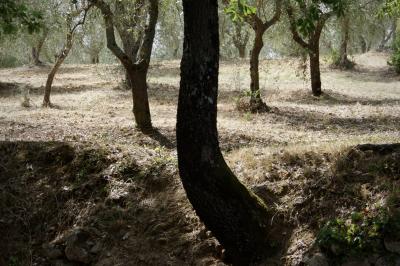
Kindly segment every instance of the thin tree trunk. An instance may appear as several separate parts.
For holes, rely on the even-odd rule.
[[[49,74],[46,82],[45,91],[43,102],[43,107],[52,107],[52,105],[50,99],[51,90],[53,81],[56,74],[62,64],[69,53],[72,47],[73,41],[73,34],[71,33],[67,35],[66,47],[65,45],[65,47],[58,56],[55,64]]]
[[[227,259],[234,265],[249,265],[273,250],[267,239],[270,213],[265,204],[242,184],[238,180],[226,164],[219,148],[217,126],[217,106],[218,84],[219,53],[218,14],[217,0],[205,0],[201,1],[183,0],[185,28],[183,56],[181,64],[181,78],[177,119],[177,143],[179,170],[182,182],[188,197],[197,214],[226,250]]]
[[[250,110],[253,112],[266,111],[270,110],[269,109],[266,104],[262,101],[259,82],[259,56],[262,49],[264,45],[263,40],[263,36],[264,32],[262,29],[258,29],[255,33],[255,37],[252,50],[251,49],[250,64],[250,76],[251,80],[250,87],[251,92],[250,103]]]
[[[366,53],[367,51],[367,42],[366,42],[364,37],[361,35],[359,35],[359,41],[361,53]]]
[[[245,45],[241,45],[237,47],[239,55],[240,58],[243,59],[246,57],[246,47]]]
[[[338,66],[343,69],[349,69],[353,67],[353,62],[351,62],[348,58],[348,44],[350,35],[349,34],[350,21],[348,16],[344,16],[341,20],[341,38],[340,55],[339,62],[337,62],[337,66]]]
[[[40,59],[40,54],[42,50],[43,46],[48,35],[48,30],[46,29],[44,29],[42,34],[36,46],[32,47],[32,61],[35,66],[39,66],[44,64],[43,63]]]
[[[322,94],[321,83],[320,65],[319,54],[319,46],[315,45],[311,51],[309,52],[310,62],[310,67],[311,83],[312,91],[313,95],[318,97]]]

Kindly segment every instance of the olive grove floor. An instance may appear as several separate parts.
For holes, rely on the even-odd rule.
[[[324,63],[322,70],[322,79],[324,96],[318,99],[311,96],[308,82],[297,59],[263,60],[260,65],[262,96],[272,109],[272,113],[254,114],[236,111],[236,102],[244,96],[249,84],[248,61],[221,62],[218,112],[218,124],[221,147],[230,166],[243,182],[252,187],[268,183],[270,191],[275,193],[274,206],[293,224],[297,224],[288,239],[287,249],[282,256],[282,264],[296,265],[315,239],[312,222],[306,216],[315,216],[315,205],[303,203],[308,206],[299,211],[298,206],[306,197],[305,182],[315,183],[315,178],[329,175],[329,158],[335,158],[348,147],[362,143],[385,143],[400,142],[400,78],[386,66],[387,54],[371,53],[355,56],[356,69],[351,71],[332,70]],[[0,70],[0,129],[0,141],[69,142],[100,146],[132,157],[140,167],[167,160],[174,180],[173,193],[160,197],[164,201],[178,202],[176,206],[185,206],[192,219],[194,215],[189,207],[179,182],[176,167],[175,132],[176,114],[179,85],[179,61],[157,61],[152,63],[149,78],[149,89],[152,119],[158,132],[148,137],[135,130],[133,121],[131,92],[118,87],[123,73],[118,65],[64,65],[55,80],[51,100],[57,107],[50,109],[41,107],[43,87],[50,67],[36,68],[24,67]],[[290,160],[295,155],[305,163],[298,169],[280,165],[281,160]],[[119,250],[114,252],[128,252],[114,257],[123,265],[129,261],[129,243],[127,251]],[[321,220],[329,219],[329,209],[334,202],[319,213]],[[157,200],[158,194],[154,193],[147,197]],[[200,234],[200,229],[191,233]],[[360,206],[349,206],[349,210]],[[217,259],[208,263],[219,263]],[[347,212],[338,209],[337,213]],[[310,158],[304,155],[314,154]]]

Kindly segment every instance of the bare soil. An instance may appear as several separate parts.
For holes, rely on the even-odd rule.
[[[52,262],[43,252],[43,244],[56,242],[75,228],[89,230],[94,243],[101,243],[101,251],[91,255],[90,265],[222,265],[223,253],[218,243],[199,221],[186,198],[178,177],[175,144],[176,107],[179,86],[179,61],[161,61],[152,63],[149,80],[150,100],[153,124],[158,130],[150,135],[144,135],[135,129],[131,109],[131,93],[119,87],[123,73],[118,65],[65,65],[55,79],[52,101],[56,108],[41,108],[41,101],[48,68],[35,68],[25,67],[0,70],[0,141],[0,233],[5,239],[0,245],[0,265],[48,265]],[[373,210],[384,204],[388,195],[398,187],[399,165],[394,163],[391,172],[378,168],[365,168],[362,164],[372,164],[369,155],[356,157],[359,164],[347,166],[349,148],[360,143],[389,143],[400,142],[400,78],[386,66],[387,55],[378,53],[369,53],[355,57],[356,69],[348,72],[333,70],[324,65],[322,77],[325,94],[320,98],[311,97],[308,81],[302,76],[298,61],[294,59],[261,61],[262,95],[273,112],[260,114],[237,112],[236,103],[243,98],[249,82],[247,61],[221,63],[218,124],[221,146],[228,163],[241,180],[263,198],[286,223],[282,252],[267,265],[299,265],[306,253],[312,249],[318,231],[325,222],[334,217],[346,217],[354,211]],[[398,162],[398,151],[384,157],[387,162]]]

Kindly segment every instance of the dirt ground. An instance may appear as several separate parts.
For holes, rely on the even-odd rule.
[[[89,217],[95,218],[106,213],[107,206],[102,206],[107,200],[116,198],[110,206],[118,209],[116,224],[121,223],[118,228],[104,227],[109,242],[91,264],[96,265],[222,265],[219,245],[199,222],[186,199],[177,172],[175,137],[176,109],[179,85],[179,61],[152,62],[149,78],[149,89],[152,119],[157,132],[149,136],[136,131],[133,121],[131,93],[118,87],[123,73],[118,65],[65,65],[56,77],[51,99],[56,108],[41,108],[43,89],[49,67],[35,68],[25,67],[0,70],[0,132],[3,156],[7,157],[0,172],[0,190],[5,198],[5,188],[12,186],[11,177],[17,175],[31,193],[20,206],[24,206],[44,193],[39,188],[54,186],[53,194],[62,193],[63,187],[77,180],[64,180],[60,183],[46,179],[46,187],[40,177],[26,180],[27,167],[37,164],[42,171],[33,171],[38,176],[86,175],[73,168],[81,150],[91,149],[104,150],[111,162],[101,164],[104,169],[86,176],[98,176],[122,165],[137,166],[139,170],[117,174],[102,185],[95,184],[92,188],[105,187],[106,193],[87,197],[83,196],[71,211],[58,212],[69,217],[69,222],[63,223],[58,220],[50,222],[55,228],[29,247],[24,254],[14,254],[10,249],[2,259],[11,266],[10,257],[17,261],[30,261],[32,265],[49,265],[37,251],[43,243],[52,241],[72,228],[91,225]],[[272,113],[254,114],[236,111],[236,103],[244,94],[249,85],[248,61],[221,62],[218,123],[220,144],[229,165],[243,182],[266,196],[267,203],[274,205],[278,215],[282,215],[288,224],[284,249],[273,265],[299,265],[305,253],[311,248],[316,237],[316,229],[329,219],[374,205],[387,195],[380,188],[365,199],[360,191],[365,188],[365,182],[352,186],[348,195],[348,186],[335,180],[337,163],[349,147],[362,143],[387,143],[400,142],[400,77],[387,67],[385,54],[369,53],[355,57],[356,69],[349,71],[332,70],[324,63],[322,70],[323,96],[319,99],[311,96],[308,79],[304,76],[297,60],[291,59],[262,61],[260,73],[263,98],[272,109]],[[52,173],[61,166],[57,163],[48,165],[35,157],[35,153],[44,154],[57,149],[67,144],[76,158],[60,164],[69,166],[59,173]],[[11,151],[13,147],[35,158],[30,164],[27,158]],[[26,228],[31,228],[21,216],[11,216],[9,222],[20,219]],[[147,178],[132,181],[129,177],[144,173]],[[368,186],[379,184],[380,176],[367,182]],[[4,167],[15,167],[16,162],[24,166],[13,171]],[[99,210],[96,214],[90,213],[91,203]],[[145,209],[133,214],[132,207]],[[67,196],[63,201],[68,202],[72,196]],[[327,191],[322,192],[314,187],[323,188]]]

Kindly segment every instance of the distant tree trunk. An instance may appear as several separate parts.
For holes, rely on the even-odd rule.
[[[68,55],[73,45],[73,40],[75,31],[77,27],[84,24],[86,19],[87,14],[92,5],[88,5],[88,6],[74,12],[75,17],[67,16],[67,20],[69,28],[69,30],[66,36],[66,42],[61,52],[57,55],[55,64],[49,74],[46,82],[45,91],[43,102],[43,107],[51,107],[52,105],[50,99],[51,90],[53,81],[56,74],[61,65],[64,61]],[[83,18],[75,21],[77,17],[80,17],[82,11],[83,13]]]
[[[99,54],[92,54],[91,57],[91,64],[98,64],[99,62]]]
[[[313,95],[318,97],[322,94],[321,83],[320,62],[319,57],[320,59],[319,49],[319,45],[315,45],[312,50],[311,49],[309,53],[310,61],[310,67],[311,83],[312,91]]]
[[[48,29],[44,28],[41,36],[36,45],[32,47],[32,54],[31,52],[32,58],[32,62],[35,66],[39,66],[43,65],[43,63],[40,59],[40,54],[42,50],[43,46],[48,35]]]
[[[43,107],[52,107],[52,105],[50,99],[51,90],[53,81],[56,74],[62,64],[69,53],[72,47],[73,43],[73,35],[74,34],[71,33],[67,34],[67,39],[66,44],[64,48],[58,56],[55,64],[49,74],[46,82],[45,91],[43,102]]]
[[[367,43],[365,39],[362,35],[359,35],[359,41],[361,53],[366,53],[368,51],[367,48]]]
[[[343,69],[348,69],[352,68],[354,64],[348,58],[348,46],[350,35],[349,36],[350,26],[350,22],[349,17],[350,16],[346,15],[341,18],[341,38],[340,55],[339,62],[336,63],[337,66]]]
[[[105,22],[106,30],[107,46],[111,51],[120,61],[126,71],[126,76],[131,86],[133,99],[133,111],[135,118],[137,128],[146,133],[152,131],[152,127],[147,88],[147,76],[155,34],[155,30],[158,18],[158,0],[150,0],[149,13],[149,19],[148,23],[145,27],[143,38],[134,58],[133,55],[134,51],[125,52],[130,46],[124,46],[124,51],[120,49],[115,39],[114,24],[114,16],[109,5],[104,0],[89,0],[101,10]],[[130,32],[119,26],[118,26],[120,32]]]
[[[233,43],[236,48],[237,48],[239,55],[239,57],[243,59],[244,58],[246,57],[246,49],[249,38],[249,32],[246,31],[243,35],[243,26],[241,22],[234,22],[235,31],[233,36],[232,37]]]
[[[237,47],[239,55],[240,58],[243,59],[246,57],[246,46],[242,45]]]
[[[142,69],[133,69],[128,72],[129,81],[131,85],[132,89],[133,105],[134,106],[133,111],[135,118],[135,120],[139,128],[143,131],[151,131],[152,127],[151,120],[151,116],[148,98],[147,73],[147,69]]]
[[[218,14],[217,0],[205,0],[199,1],[183,0],[185,28],[183,56],[181,64],[181,78],[177,119],[177,143],[179,170],[182,182],[188,197],[197,214],[226,250],[227,257],[233,265],[249,265],[272,250],[268,240],[268,221],[271,217],[271,213],[262,201],[241,184],[226,164],[219,148],[217,126],[217,106],[218,84],[219,53]]]
[[[308,42],[303,39],[297,30],[296,21],[293,10],[292,6],[287,5],[286,9],[289,19],[291,33],[292,31],[293,38],[300,46],[307,50],[310,58],[310,63],[311,85],[313,95],[318,97],[322,95],[322,88],[320,66],[320,39],[323,28],[326,22],[330,17],[333,13],[328,13],[321,15],[316,25],[314,30],[308,34]]]
[[[250,62],[250,75],[251,79],[250,88],[251,92],[250,105],[250,110],[253,112],[264,111],[268,111],[269,109],[266,104],[262,100],[260,91],[259,80],[259,59],[260,53],[264,45],[263,40],[264,29],[258,28],[255,33],[255,37],[252,50],[251,49]]]
[[[387,34],[387,30],[388,29],[384,28],[383,35],[382,39],[379,45],[377,50],[379,51],[383,51],[385,48],[390,39],[392,39],[395,34],[397,26],[397,19],[394,19],[390,27],[389,31]]]

